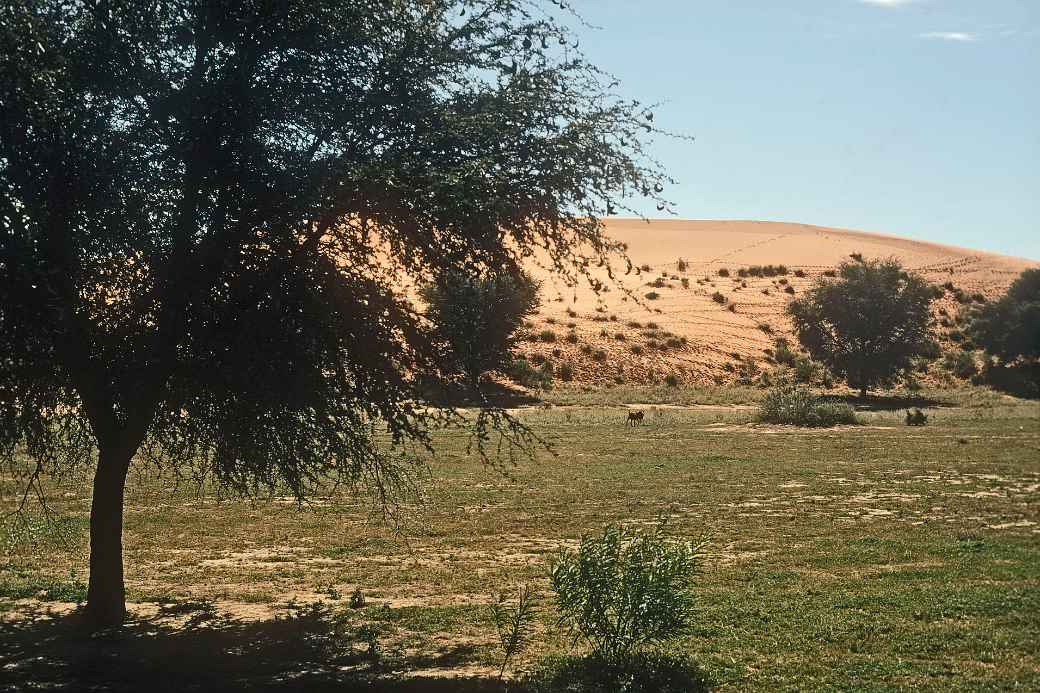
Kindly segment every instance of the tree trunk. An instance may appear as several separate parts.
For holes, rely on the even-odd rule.
[[[865,399],[867,395],[867,387],[865,386],[861,386],[860,391],[860,397],[861,399]]]
[[[103,628],[121,624],[126,616],[122,545],[122,530],[125,481],[133,452],[119,447],[111,448],[102,446],[94,479],[90,521],[90,569],[87,602],[84,614],[85,622],[94,627]]]

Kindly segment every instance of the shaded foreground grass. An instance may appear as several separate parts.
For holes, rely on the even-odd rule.
[[[899,411],[863,412],[861,427],[810,431],[752,424],[753,410],[649,409],[645,426],[625,428],[621,411],[603,406],[525,410],[521,415],[552,441],[559,455],[520,462],[503,476],[466,457],[463,436],[440,436],[426,505],[407,506],[400,536],[380,524],[368,503],[338,493],[301,508],[283,497],[252,504],[199,495],[143,470],[133,476],[127,516],[127,571],[130,596],[143,620],[118,637],[119,647],[75,640],[74,624],[25,616],[47,606],[66,613],[84,574],[85,552],[50,541],[22,542],[5,557],[0,575],[0,609],[8,611],[0,638],[0,676],[16,690],[31,681],[71,684],[85,680],[131,691],[134,671],[179,691],[219,680],[231,688],[270,690],[312,689],[389,676],[397,690],[434,690],[443,676],[478,677],[439,690],[507,690],[491,680],[498,660],[485,606],[493,594],[527,581],[540,592],[541,621],[520,670],[532,671],[541,656],[570,652],[570,642],[556,626],[544,572],[548,555],[610,521],[648,521],[665,512],[679,531],[714,530],[712,554],[698,584],[699,613],[691,633],[671,646],[672,653],[690,656],[718,689],[1036,689],[1040,687],[1040,414],[1035,402],[965,395],[930,413],[930,426],[910,430]],[[51,508],[62,517],[83,518],[89,504],[89,487],[82,478],[52,490]],[[170,660],[198,651],[211,663],[165,675]],[[148,662],[91,668],[89,651]],[[367,596],[362,610],[346,606],[356,586]],[[320,609],[299,607],[320,600]]]

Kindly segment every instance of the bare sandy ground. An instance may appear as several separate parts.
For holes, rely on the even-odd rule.
[[[777,335],[792,337],[783,307],[822,275],[859,252],[865,259],[894,257],[935,284],[950,283],[970,295],[980,294],[988,299],[999,297],[1024,268],[1040,266],[1040,262],[882,234],[789,223],[746,221],[643,220],[615,218],[606,221],[608,235],[627,244],[629,256],[641,272],[622,277],[622,285],[598,296],[586,287],[566,287],[542,270],[532,267],[532,273],[543,282],[543,304],[529,331],[532,338],[524,343],[521,351],[573,364],[577,382],[653,382],[673,374],[679,381],[697,385],[735,378],[731,368],[743,356],[763,360]],[[739,268],[767,264],[788,266],[789,275],[769,278],[737,277]],[[937,321],[944,314],[952,318],[964,309],[949,292],[935,304]],[[553,330],[558,338],[552,343],[536,338],[543,330]],[[717,291],[726,300],[723,304],[711,298]],[[576,343],[566,338],[570,332],[577,336]],[[719,276],[720,269],[728,271],[729,277]],[[678,346],[674,340],[684,338],[686,343]],[[673,346],[660,349],[671,338]],[[650,291],[659,296],[647,300]]]

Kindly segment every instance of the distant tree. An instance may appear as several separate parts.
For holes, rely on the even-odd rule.
[[[1002,298],[976,309],[972,314],[967,330],[971,339],[989,353],[1007,364],[1021,358],[1029,360],[1040,359],[1040,269],[1027,269],[1012,284]]]
[[[819,279],[801,298],[790,301],[787,309],[799,340],[815,360],[822,362],[832,372],[843,377],[864,396],[869,388],[891,382],[897,374],[910,368],[915,357],[937,358],[938,347],[929,331],[931,301],[935,298],[935,290],[919,276],[905,271],[897,261],[858,261],[841,264],[836,280]]]
[[[525,317],[531,314],[538,305],[538,284],[524,273],[500,271],[476,277],[460,273],[449,274],[437,282],[426,285],[419,291],[427,306],[427,315],[432,320],[449,351],[446,360],[460,373],[464,375],[471,388],[478,388],[481,375],[490,370],[503,369],[512,362],[511,349],[516,345],[516,334]]]
[[[118,623],[125,617],[122,535],[123,498],[128,469],[139,451],[158,463],[194,465],[242,494],[282,487],[301,497],[333,478],[386,491],[406,475],[397,446],[410,442],[429,445],[428,430],[453,414],[418,405],[420,376],[447,365],[405,288],[457,273],[477,275],[491,268],[517,266],[534,251],[566,281],[594,280],[586,268],[610,261],[623,246],[602,235],[600,217],[622,206],[621,190],[642,190],[659,203],[664,178],[642,154],[654,115],[642,105],[615,97],[602,74],[585,60],[550,5],[533,0],[294,0],[247,2],[13,0],[0,4],[0,459],[18,471],[26,458],[36,464],[28,478],[70,465],[95,465],[90,523],[90,573],[85,617],[97,626]],[[484,446],[490,425],[519,446],[531,440],[498,409],[477,416],[478,445]]]

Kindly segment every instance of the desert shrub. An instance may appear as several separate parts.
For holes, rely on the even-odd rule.
[[[546,329],[539,332],[539,339],[544,342],[551,343],[556,341],[557,337],[556,333],[550,329]]]
[[[837,276],[837,274],[835,270],[826,270],[822,273],[824,277],[833,278]]]
[[[692,583],[705,543],[670,537],[665,534],[665,524],[660,522],[646,530],[614,524],[607,526],[600,535],[585,535],[576,551],[564,549],[550,563],[550,579],[563,625],[578,639],[588,643],[596,657],[603,662],[619,664],[627,661],[642,648],[663,642],[685,632],[693,615],[694,602]]]
[[[852,252],[849,256],[853,261],[860,263],[864,263],[864,257],[861,253],[857,252]]]
[[[768,296],[769,295],[771,295],[771,293],[770,289],[766,288],[765,288],[763,289],[762,289],[761,293]]]
[[[503,656],[499,677],[501,679],[511,659],[522,652],[530,641],[536,612],[533,594],[526,584],[519,588],[516,604],[508,604],[503,593],[489,607],[490,620],[496,631]]]
[[[977,303],[983,304],[987,302],[986,298],[983,294],[979,293],[975,293],[971,295],[971,300]]]
[[[538,669],[523,681],[523,690],[533,693],[612,693],[616,692],[633,693],[704,693],[710,690],[710,685],[695,663],[687,656],[649,652],[634,654],[624,662],[617,663],[605,662],[596,657],[569,656],[548,658],[542,662]]]
[[[632,353],[636,355],[640,355],[644,353],[644,349],[642,345],[638,344],[633,344],[630,349]]]
[[[820,370],[820,366],[816,362],[809,358],[803,357],[799,357],[795,359],[794,368],[794,377],[797,382],[805,384],[810,384],[814,382]]]
[[[567,315],[571,318],[576,318],[578,315],[576,311],[570,308],[569,307],[566,311]]]
[[[679,348],[685,346],[687,343],[687,339],[683,337],[672,336],[667,339],[665,343],[667,347],[672,348]]]
[[[627,340],[627,336],[623,333],[619,332],[614,335],[615,340],[619,341],[623,341]]]
[[[785,278],[780,278],[777,283],[781,285],[785,285],[788,284],[788,280]]]
[[[576,328],[576,326],[577,326],[575,322],[568,322],[566,325],[567,328],[572,330]]]
[[[592,346],[588,344],[582,344],[580,348],[580,352],[587,355],[592,353]]]
[[[663,278],[659,277],[653,281],[650,285],[656,288],[662,288],[665,286],[665,282]]]
[[[656,330],[660,328],[659,324],[653,321],[650,321],[645,324],[645,328],[652,330]]]
[[[766,334],[771,334],[773,330],[771,326],[767,323],[758,323],[757,326],[758,329]]]
[[[640,322],[636,321],[630,321],[626,323],[627,327],[635,329],[641,329],[643,326]]]
[[[847,404],[826,402],[817,397],[807,388],[800,386],[783,385],[770,390],[761,404],[758,419],[764,423],[783,424],[812,427],[828,427],[840,424],[853,424],[857,422],[852,408]]]
[[[651,272],[651,268],[649,264],[644,264],[639,267],[640,271],[645,272]]]
[[[795,294],[795,289],[791,286],[789,285],[784,288],[785,292],[789,294]]]
[[[681,279],[681,283],[683,287],[688,289],[690,284],[689,279],[688,277],[682,277]]]
[[[559,348],[556,348],[552,349],[551,354],[554,358],[558,358],[562,356],[562,350]]]
[[[715,302],[721,304],[725,304],[727,300],[724,294],[717,291],[712,294],[711,298]]]
[[[568,343],[573,344],[578,343],[579,339],[578,335],[574,332],[569,332],[565,337],[565,339]]]
[[[556,318],[554,317],[550,317],[546,318],[546,323],[550,325],[554,325],[558,322]]]
[[[645,294],[645,298],[648,300],[655,300],[661,296],[656,291],[652,291]]]
[[[727,309],[731,312],[735,313],[736,311],[736,304],[730,303],[727,307]]]
[[[595,322],[607,322],[608,320],[607,316],[601,315],[596,315],[591,318]]]
[[[978,368],[973,354],[965,351],[948,352],[943,359],[943,364],[944,368],[960,378],[965,379],[971,378],[977,374]]]
[[[799,278],[805,278],[806,274],[804,270],[799,269],[794,271],[794,276],[798,277]]]
[[[677,376],[673,374],[667,374],[664,379],[665,384],[670,387],[677,387],[679,384],[679,380]]]
[[[618,319],[617,315],[613,314],[611,314],[609,318],[609,321],[613,322],[617,322],[619,320]]]
[[[728,269],[726,268],[720,268],[718,271],[718,276],[723,277],[729,277],[730,273]]]
[[[564,362],[560,367],[558,371],[558,375],[560,379],[566,382],[572,381],[574,377],[574,368],[572,364],[568,362]]]
[[[738,268],[737,273],[738,277],[745,278],[749,276],[749,272],[748,268]]]
[[[677,267],[678,271],[682,272],[686,271],[688,267],[688,263],[683,258],[679,258],[677,262]]]
[[[608,356],[606,351],[600,349],[593,352],[592,355],[593,360],[601,363],[606,361]]]
[[[527,359],[521,358],[517,358],[506,368],[506,373],[511,380],[516,383],[525,387],[548,389],[551,385],[551,374],[550,379],[547,383],[545,377],[545,372],[540,369],[536,369]],[[543,368],[547,362],[543,360]]]
[[[737,382],[742,385],[752,385],[759,374],[759,369],[757,364],[753,358],[749,357],[738,357],[738,375]]]
[[[796,352],[790,348],[790,344],[785,337],[778,337],[774,342],[774,358],[777,363],[789,366],[795,366],[798,356]]]

